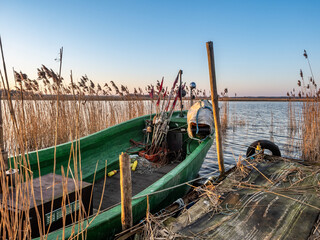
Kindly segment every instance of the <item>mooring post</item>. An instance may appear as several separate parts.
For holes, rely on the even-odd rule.
[[[213,106],[213,112],[215,127],[216,145],[218,161],[219,169],[221,176],[225,172],[223,156],[221,137],[221,128],[219,114],[218,97],[216,83],[216,77],[214,60],[214,56],[213,45],[212,41],[210,41],[206,43],[208,59],[209,72],[211,91],[211,99]]]
[[[122,153],[119,158],[120,168],[120,177],[121,199],[121,216],[122,230],[125,230],[131,227],[132,227],[133,222],[132,217],[132,207],[131,203],[132,193],[131,170],[130,165],[130,160],[129,156],[125,153]]]

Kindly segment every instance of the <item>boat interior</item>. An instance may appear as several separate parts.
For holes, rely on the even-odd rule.
[[[108,177],[105,182],[104,179],[100,179],[94,184],[93,197],[93,212],[97,211],[101,201],[101,206],[100,210],[104,210],[112,207],[120,203],[121,199],[120,188],[120,174],[118,173],[110,177]],[[136,171],[132,171],[131,175],[132,181],[132,194],[133,196],[137,194],[158,180],[166,174],[173,169],[181,162],[176,161],[167,164],[163,166],[155,167],[144,170],[138,168]],[[105,183],[105,188],[102,187]],[[103,190],[104,188],[104,193],[102,196]]]
[[[132,196],[134,196],[161,178],[177,166],[190,152],[193,148],[189,146],[193,141],[188,138],[186,128],[186,117],[177,117],[172,118],[170,125],[170,129],[167,137],[168,147],[170,150],[170,154],[168,154],[166,161],[161,163],[157,162],[154,163],[149,161],[144,158],[137,155],[139,151],[143,150],[143,146],[134,146],[131,141],[131,146],[123,146],[122,151],[127,151],[130,156],[134,156],[134,160],[138,161],[137,169],[131,172],[132,188]],[[95,212],[101,204],[100,210],[105,210],[119,204],[121,199],[120,186],[119,161],[118,162],[119,155],[117,155],[116,163],[108,172],[114,170],[118,171],[113,176],[99,179],[94,183],[93,198],[93,211]],[[140,129],[141,135],[135,136],[134,141],[142,143],[147,141],[148,137],[143,129]],[[132,138],[127,140],[128,143]]]

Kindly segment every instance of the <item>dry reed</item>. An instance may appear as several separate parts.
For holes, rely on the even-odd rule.
[[[229,101],[224,101],[222,104],[223,113],[221,117],[221,128],[224,133],[226,131],[228,127],[228,124],[229,120],[228,122],[229,110]],[[224,92],[221,92],[221,96],[224,97],[228,97],[228,89],[226,88],[225,87]]]
[[[33,176],[25,153],[43,148],[78,139],[81,137],[127,120],[147,114],[154,113],[157,109],[148,101],[141,101],[136,95],[143,94],[142,89],[134,89],[134,94],[130,94],[128,88],[124,86],[119,87],[113,82],[102,87],[84,76],[75,84],[71,73],[70,77],[71,83],[65,86],[62,76],[43,65],[38,71],[38,79],[32,80],[24,73],[14,71],[16,85],[14,90],[10,89],[8,84],[6,84],[1,73],[4,89],[1,104],[3,116],[4,138],[4,148],[14,160],[14,166],[8,166],[20,170],[15,179],[15,188],[9,187],[9,181],[1,174],[2,195],[0,209],[0,236],[5,239],[30,239],[32,232],[29,217],[29,210],[32,203],[36,205],[34,198],[35,191],[33,185]],[[66,216],[67,208],[70,204],[67,186],[67,178],[72,178],[75,185],[75,202],[79,201],[79,209],[71,214],[74,230],[73,237],[85,237],[88,224],[88,214],[84,209],[81,201],[82,197],[82,177],[80,154],[80,147],[77,141],[71,146],[70,152],[69,165],[73,164],[74,173],[70,167],[61,170],[63,179],[62,184],[63,193],[62,210],[63,230],[66,224]],[[45,221],[42,190],[40,190],[42,205],[35,208],[40,238],[45,239],[49,231],[45,226]],[[100,95],[119,95],[123,101],[90,101]],[[44,96],[55,96],[57,100],[47,100]],[[10,206],[20,207],[22,211],[13,211]],[[186,100],[185,106],[191,105]],[[54,178],[51,186],[55,185]],[[41,169],[39,169],[39,176],[41,176]],[[41,177],[39,178],[41,189]],[[95,215],[99,214],[99,208]],[[50,218],[52,219],[52,208]],[[2,165],[2,169],[7,168]]]
[[[17,126],[25,129],[24,135],[27,150],[31,151],[52,146],[55,144],[55,131],[57,131],[57,145],[75,139],[77,129],[77,136],[82,137],[114,125],[136,117],[156,112],[156,106],[147,100],[140,100],[138,96],[144,94],[141,88],[134,89],[134,93],[130,93],[127,87],[124,86],[118,87],[112,80],[110,84],[105,83],[103,87],[95,83],[86,76],[81,77],[78,83],[74,83],[71,74],[71,81],[69,85],[64,85],[64,81],[61,81],[59,89],[59,100],[58,105],[56,100],[48,100],[47,96],[55,96],[57,89],[55,75],[52,69],[43,66],[37,70],[39,78],[34,80],[29,79],[27,74],[14,72],[15,80],[16,84],[15,89],[10,91],[14,98],[12,102],[18,121]],[[7,101],[7,97],[4,93],[2,104],[4,137],[4,147],[10,154],[14,154],[14,147],[17,140],[13,134],[14,128],[13,124],[10,118],[10,111]],[[119,96],[124,101],[110,101],[96,100],[96,96],[107,96]],[[185,110],[190,107],[190,100],[183,100]],[[203,92],[199,89],[199,94]]]
[[[308,79],[307,83],[306,83],[304,74],[302,70],[300,70],[300,78],[297,84],[300,89],[298,93],[298,97],[305,97],[306,101],[303,102],[302,113],[302,136],[303,140],[302,145],[302,158],[309,161],[320,161],[320,92],[315,81],[307,52],[304,49],[304,56],[308,62],[309,67],[311,76]],[[289,115],[290,121],[289,128],[295,128],[296,124],[294,118],[294,107],[292,110],[289,102]],[[286,95],[294,98],[295,96],[295,89]]]
[[[8,166],[19,170],[19,174],[14,179],[15,187],[10,187],[9,180],[1,170],[0,234],[3,239],[30,239],[32,233],[29,213],[32,202],[35,208],[40,237],[46,239],[52,220],[53,202],[52,200],[49,228],[45,228],[45,223],[42,189],[40,190],[42,206],[38,209],[35,199],[35,191],[33,187],[33,175],[30,169],[29,162],[24,153],[44,147],[54,145],[71,140],[78,139],[82,135],[99,130],[108,126],[105,116],[109,117],[113,125],[122,119],[109,115],[100,113],[113,112],[115,108],[111,105],[103,105],[99,102],[86,102],[81,99],[81,90],[88,91],[92,94],[96,93],[94,89],[94,83],[90,80],[90,86],[76,87],[72,86],[72,92],[75,93],[74,88],[78,91],[74,97],[74,101],[59,101],[59,94],[70,93],[70,89],[62,86],[62,78],[44,66],[39,71],[39,80],[44,80],[45,84],[44,91],[57,95],[57,101],[41,101],[31,98],[39,94],[39,83],[28,78],[26,74],[14,72],[20,99],[13,101],[11,97],[12,92],[9,87],[7,75],[1,77],[6,94],[6,102],[2,105],[4,120],[4,138],[12,140],[5,142],[5,146],[14,160],[14,166]],[[86,228],[84,222],[88,216],[82,204],[82,182],[81,163],[79,156],[80,148],[72,145],[69,163],[74,164],[74,173],[68,168],[66,173],[62,170],[63,180],[62,184],[63,192],[62,210],[63,226],[65,226],[66,208],[70,203],[66,181],[71,175],[75,185],[75,205],[81,205],[73,207],[78,210],[71,213],[72,221],[79,231],[73,234],[84,237]],[[139,114],[143,114],[143,107],[134,105],[134,101],[125,102],[130,109],[136,109],[124,117],[131,118]],[[52,199],[54,199],[54,191],[55,181],[53,177],[52,188]],[[6,170],[5,161],[0,161],[2,170]],[[31,99],[30,101],[23,98],[27,95]],[[80,131],[85,126],[86,131]],[[98,84],[97,91],[101,90]],[[41,176],[40,179],[40,189],[41,187]],[[7,116],[11,114],[11,119]],[[56,160],[54,155],[54,165]]]
[[[54,141],[55,131],[57,131],[57,144],[63,143],[75,139],[77,129],[78,133],[78,137],[81,137],[127,120],[146,114],[145,105],[134,97],[126,98],[125,101],[90,101],[90,97],[105,91],[106,94],[111,92],[107,84],[105,90],[101,90],[100,84],[96,86],[93,82],[85,77],[81,78],[78,84],[73,86],[76,92],[73,101],[64,99],[66,95],[71,93],[71,87],[61,86],[60,99],[58,103],[54,100],[38,100],[38,96],[48,93],[53,94],[56,89],[55,85],[50,79],[53,73],[44,66],[42,67],[48,71],[42,71],[39,74],[40,78],[36,80],[31,80],[24,74],[15,72],[16,82],[19,84],[20,92],[14,93],[21,97],[12,101],[18,121],[18,128],[25,128],[24,137],[27,139],[26,146],[29,151],[48,147],[54,145]],[[10,111],[6,101],[2,101],[3,119],[5,147],[12,155],[13,151],[12,146],[14,146],[17,140],[12,134],[14,127],[11,120],[8,116]],[[117,89],[115,91],[124,95],[124,92],[119,90],[113,82],[113,86]],[[28,100],[24,100],[24,96],[28,96]],[[40,84],[42,80],[45,84]],[[56,130],[56,124],[59,128]]]

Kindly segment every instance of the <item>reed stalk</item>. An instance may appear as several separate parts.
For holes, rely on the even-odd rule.
[[[306,96],[306,100],[303,104],[302,111],[302,120],[301,118],[302,126],[302,156],[305,160],[312,161],[320,161],[320,91],[317,86],[312,70],[311,64],[306,50],[305,49],[303,55],[307,60],[311,75],[307,85],[305,85],[304,74],[302,70],[300,70],[300,74],[301,80],[298,80],[298,86],[300,90],[298,95],[299,97]]]

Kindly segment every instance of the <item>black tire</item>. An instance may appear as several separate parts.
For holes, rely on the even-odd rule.
[[[281,156],[281,154],[280,150],[278,146],[272,142],[267,140],[260,140],[253,142],[247,150],[246,155],[246,157],[250,157],[251,155],[255,154],[255,150],[258,144],[259,142],[261,147],[264,151],[266,149],[272,152],[272,155],[277,156]]]

